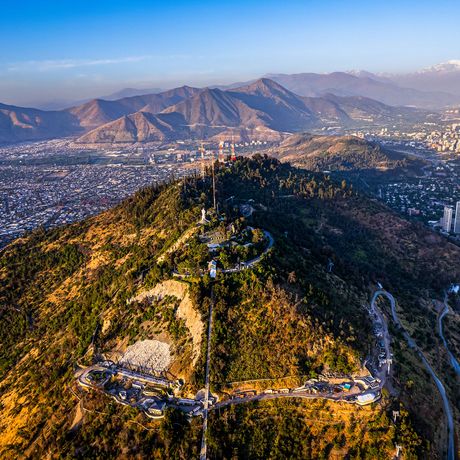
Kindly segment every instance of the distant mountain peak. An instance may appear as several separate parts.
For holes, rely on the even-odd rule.
[[[213,88],[207,87],[203,89],[198,95],[205,95],[207,94],[212,95],[223,94],[224,92],[224,91],[218,88]]]
[[[112,101],[128,97],[138,96],[148,94],[155,94],[165,91],[159,88],[137,88],[127,87],[129,88],[124,88],[111,94],[103,96],[99,99],[103,99]]]
[[[241,87],[254,88],[274,88],[286,90],[287,89],[283,87],[278,83],[272,79],[267,77],[263,77],[249,83]]]
[[[452,59],[454,60],[449,60],[445,62],[441,63],[425,68],[418,72],[419,73],[426,73],[435,72],[439,73],[450,72],[460,72],[460,60],[456,59],[458,60]]]
[[[261,95],[262,96],[274,96],[279,95],[291,97],[298,97],[285,87],[279,83],[269,78],[263,77],[247,85],[232,89],[231,91],[248,93]]]
[[[272,79],[267,77],[263,77],[261,78],[256,80],[249,85],[250,86],[259,87],[263,86],[264,87],[282,87]]]

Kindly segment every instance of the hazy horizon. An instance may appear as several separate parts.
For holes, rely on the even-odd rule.
[[[180,85],[205,86],[249,80],[270,73],[329,72],[355,70],[397,73],[415,71],[428,66],[460,57],[456,46],[460,41],[460,33],[456,23],[460,5],[452,0],[436,5],[436,9],[428,2],[409,1],[404,5],[392,0],[383,4],[370,5],[363,1],[351,1],[345,5],[337,1],[289,2],[289,8],[272,1],[201,3],[177,1],[170,5],[147,1],[121,2],[100,1],[95,4],[83,1],[67,6],[61,2],[47,1],[4,5],[0,22],[0,40],[8,45],[3,47],[0,59],[0,102],[19,105],[32,105],[52,101],[73,101],[106,95],[126,87],[166,89]]]

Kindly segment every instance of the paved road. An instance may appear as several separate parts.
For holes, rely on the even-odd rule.
[[[388,327],[387,322],[380,309],[376,305],[376,299],[381,295],[381,291],[376,291],[373,296],[371,302],[371,306],[372,310],[378,317],[379,321],[382,325],[382,331],[383,339],[385,347],[385,352],[387,363],[386,373],[383,368],[383,372],[379,373],[379,377],[382,382],[382,388],[390,371],[391,356],[390,347],[391,339],[388,331]]]
[[[447,434],[448,438],[447,455],[447,460],[455,460],[454,441],[454,424],[452,411],[444,386],[423,354],[414,341],[403,327],[396,312],[396,302],[392,295],[388,291],[380,290],[373,295],[381,295],[385,297],[390,301],[393,320],[397,326],[401,328],[403,335],[409,346],[411,348],[417,353],[422,362],[434,381],[442,398],[447,421]]]
[[[260,255],[253,259],[246,262],[239,267],[228,269],[222,270],[222,273],[232,273],[241,271],[252,267],[261,261],[264,255],[266,255],[273,246],[274,244],[274,239],[270,232],[266,230],[262,230],[265,236],[268,240],[268,244],[264,251]]]
[[[229,399],[218,403],[216,405],[212,406],[210,410],[214,410],[229,406],[234,405],[256,401],[277,399],[282,398],[293,398],[316,399],[327,399],[333,401],[343,401],[343,397],[341,396],[313,394],[299,391],[299,392],[282,393],[268,394],[260,394],[238,398]]]
[[[343,395],[335,395],[327,393],[319,393],[315,394],[305,391],[294,391],[296,392],[284,393],[265,393],[225,400],[214,405],[210,410],[215,410],[223,407],[255,401],[276,399],[281,398],[293,398],[316,399],[325,399],[333,401],[344,401]],[[375,292],[371,301],[371,306],[372,310],[377,316],[382,326],[382,330],[386,356],[387,360],[391,359],[390,345],[391,341],[388,329],[387,321],[380,310],[376,305],[377,298],[382,295],[390,295],[384,291],[380,291]],[[389,371],[389,364],[379,372],[380,383],[377,389],[363,391],[359,394],[373,393],[382,389],[385,384]]]
[[[207,460],[207,449],[206,438],[208,417],[209,399],[209,383],[210,363],[211,345],[212,323],[212,318],[214,302],[214,292],[212,287],[211,290],[211,301],[209,311],[208,329],[207,350],[206,366],[205,377],[205,393],[203,415],[203,427],[201,447],[200,456],[200,460]]]
[[[449,313],[449,307],[447,301],[448,297],[446,293],[444,300],[444,308],[438,318],[438,330],[449,358],[451,364],[456,374],[460,376],[460,364],[450,350],[447,342],[444,336],[443,329],[443,320],[445,316]]]
[[[257,257],[253,259],[248,261],[245,263],[246,267],[251,267],[258,263],[262,258],[265,254],[267,254],[274,244],[274,240],[272,235],[271,234],[271,233],[266,230],[262,230],[265,236],[268,240],[269,242],[265,250]]]

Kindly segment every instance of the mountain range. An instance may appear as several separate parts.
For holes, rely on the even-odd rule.
[[[413,88],[420,91],[441,91],[450,93],[456,97],[457,104],[460,93],[460,60],[448,60],[450,61],[428,67],[416,72],[401,74],[382,74],[381,76],[390,79],[396,84]]]
[[[401,76],[400,85],[391,79],[366,72],[356,72],[350,73],[338,72],[327,74],[308,73],[292,74],[272,74],[267,76],[299,95],[317,97],[328,93],[332,93],[339,96],[364,96],[394,106],[412,106],[432,109],[460,102],[459,92],[456,96],[443,91],[428,91],[428,86],[422,90],[412,88],[409,81],[405,81]]]
[[[179,102],[158,111],[161,105],[149,105],[132,114],[127,114],[109,123],[102,125],[78,138],[77,142],[90,143],[136,142],[174,140],[180,138],[227,138],[231,135],[242,140],[259,138],[275,140],[281,139],[284,133],[292,133],[320,127],[330,124],[339,124],[343,126],[357,126],[394,122],[401,117],[405,120],[414,120],[423,118],[425,114],[415,109],[400,107],[392,107],[364,97],[341,97],[330,94],[319,97],[301,97],[272,80],[263,78],[244,86],[225,90],[217,88],[191,91],[189,97],[183,96]]]
[[[165,92],[133,96],[114,100],[95,99],[81,105],[65,110],[73,115],[77,118],[80,125],[85,128],[93,128],[129,114],[139,111],[154,113],[160,112],[164,109],[196,94],[202,91],[197,88],[182,86]]]
[[[304,97],[293,92],[271,79],[263,78],[245,85],[225,90],[214,88],[199,89],[186,86],[158,93],[127,97],[112,101],[96,99],[71,108],[59,111],[45,111],[4,105],[0,106],[0,142],[16,142],[74,135],[77,143],[103,143],[161,141],[194,138],[219,138],[233,135],[239,139],[259,138],[277,140],[283,137],[283,133],[290,133],[332,125],[354,127],[411,121],[423,120],[427,113],[413,108],[393,107],[363,96],[338,96],[329,92],[319,96]]]
[[[363,96],[371,98],[389,105],[407,105],[421,108],[434,109],[460,103],[460,60],[451,60],[446,62],[427,67],[416,72],[404,73],[374,73],[363,70],[343,72],[321,73],[275,74],[267,74],[266,78],[273,79],[298,95],[318,97],[330,93],[340,96]],[[160,88],[143,89],[125,88],[101,99],[114,100],[124,97],[161,92]],[[218,87],[217,88],[226,90],[244,86],[256,80],[248,82],[240,82]]]
[[[115,100],[128,97],[145,95],[147,94],[160,93],[166,90],[159,88],[134,88],[128,87],[117,91],[105,96],[102,96],[101,99],[110,100]]]

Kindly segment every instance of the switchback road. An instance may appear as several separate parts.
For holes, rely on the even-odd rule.
[[[266,230],[262,230],[264,234],[268,241],[268,245],[260,255],[253,259],[246,262],[240,267],[239,265],[233,268],[227,269],[223,269],[221,273],[230,273],[237,272],[241,271],[245,269],[251,268],[260,262],[263,257],[267,254],[274,244],[274,239],[270,232]]]
[[[449,307],[447,301],[448,297],[446,293],[444,300],[444,308],[438,318],[438,330],[449,358],[451,364],[456,374],[460,376],[460,364],[450,350],[447,342],[444,336],[443,329],[443,320],[445,316],[449,313]]]
[[[374,297],[382,295],[390,301],[392,315],[394,323],[401,329],[404,337],[410,348],[414,350],[417,354],[434,381],[442,398],[447,421],[447,435],[448,439],[447,454],[447,460],[455,460],[454,443],[454,424],[452,410],[444,387],[442,383],[424,355],[415,342],[403,327],[396,312],[396,303],[394,297],[388,292],[384,290],[378,290],[374,295]]]
[[[371,302],[371,308],[373,312],[377,315],[379,322],[382,326],[382,337],[384,342],[385,350],[385,355],[387,363],[386,371],[380,372],[379,377],[381,380],[383,386],[390,371],[391,356],[390,347],[391,339],[388,331],[388,327],[387,322],[380,309],[376,305],[376,299],[381,295],[381,291],[376,291],[373,296]]]

